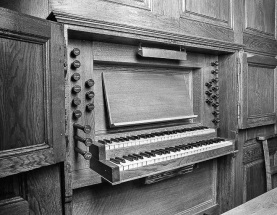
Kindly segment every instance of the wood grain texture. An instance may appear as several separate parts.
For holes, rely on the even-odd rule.
[[[242,72],[240,77],[240,83],[239,87],[241,94],[240,100],[241,110],[241,118],[239,124],[240,128],[255,127],[263,125],[274,124],[276,121],[276,113],[275,109],[276,105],[276,92],[275,88],[276,82],[275,66],[270,65],[276,60],[269,61],[269,65],[267,65],[267,57],[262,57],[255,59],[252,56],[249,63],[245,63],[247,62],[246,54],[243,54],[242,59]]]
[[[62,214],[62,204],[61,183],[60,168],[59,164],[41,168],[31,171],[27,172],[27,179],[28,199],[30,210],[30,215],[54,214],[56,215]]]
[[[51,23],[51,37],[49,51],[49,59],[48,63],[50,64],[49,79],[50,79],[47,86],[48,94],[50,98],[49,105],[50,105],[51,113],[49,121],[49,125],[51,130],[52,138],[50,145],[53,149],[55,153],[55,162],[57,163],[65,160],[65,152],[66,148],[65,137],[65,122],[64,118],[65,110],[65,101],[64,97],[65,93],[64,84],[64,65],[65,59],[64,34],[64,30],[62,25],[54,23]]]
[[[77,146],[81,149],[87,151],[90,149],[82,143],[74,140],[73,136],[77,134],[77,135],[81,137],[94,139],[95,127],[95,121],[94,117],[95,111],[86,111],[86,104],[91,103],[95,104],[94,98],[90,99],[85,98],[88,91],[93,91],[96,97],[98,92],[94,90],[94,86],[90,87],[91,88],[86,87],[85,82],[89,79],[93,79],[96,84],[97,81],[94,77],[94,72],[93,51],[93,45],[92,41],[85,41],[68,39],[67,57],[69,65],[75,60],[79,60],[81,64],[81,67],[75,70],[69,67],[68,71],[67,86],[67,104],[66,104],[68,111],[68,135],[69,141],[68,156],[68,162],[71,168],[71,171],[85,169],[89,168],[89,161],[85,160],[82,156],[74,151],[74,147]],[[73,128],[73,123],[77,123],[81,125],[88,125],[92,128],[90,133],[86,134],[82,131]],[[72,73],[80,73],[81,79],[74,83],[71,79]],[[81,104],[78,106],[72,106],[72,99],[76,97],[81,98]],[[72,57],[70,53],[74,48],[78,48],[80,51],[80,55],[76,57]],[[76,85],[81,86],[81,91],[77,94],[72,93],[72,87]],[[82,113],[82,118],[76,119],[73,115],[73,111],[80,110]]]
[[[43,166],[51,165],[51,164],[55,163],[54,158],[54,154],[53,150],[47,147],[46,149],[34,150],[30,152],[32,153],[25,153],[14,156],[5,157],[0,159],[0,167],[1,171],[0,173],[0,177],[4,177],[10,175],[31,170]]]
[[[0,133],[2,134],[0,138],[0,150],[4,150],[39,144],[46,142],[45,125],[45,105],[44,89],[40,86],[44,86],[43,55],[43,46],[41,45],[18,41],[2,38],[0,38],[0,55],[2,56],[0,60],[0,68],[1,72],[0,77],[0,88],[1,92],[0,99]]]
[[[170,160],[137,168],[121,171],[119,173],[119,167],[109,161],[105,160],[99,161],[93,158],[91,160],[91,168],[108,180],[111,183],[123,183],[121,182],[132,180],[143,177],[178,168],[188,165],[201,162],[229,154],[234,153],[234,145],[229,145],[231,146],[227,146],[205,152],[200,152],[192,155],[188,155],[184,157]]]
[[[111,71],[103,73],[103,79],[106,102],[109,115],[110,126],[120,126],[159,122],[164,121],[181,120],[187,118],[194,118],[194,114],[192,108],[192,101],[190,95],[191,90],[189,76],[186,74],[165,74],[157,72],[154,74],[140,74],[127,71],[124,73],[114,73]]]
[[[257,214],[263,214],[272,215],[276,214],[277,207],[276,202],[277,201],[276,196],[277,189],[274,189],[244,204],[225,213],[223,214],[225,215],[244,214],[244,215]]]
[[[238,98],[237,89],[238,85],[237,80],[237,74],[239,69],[239,64],[236,63],[237,59],[237,54],[219,56],[219,76],[218,74],[219,80],[219,117],[220,121],[219,126],[218,135],[225,138],[229,138],[236,139],[236,130],[238,125],[237,116],[238,118],[237,103]]]
[[[157,183],[149,185],[144,185],[138,180],[121,184],[116,186],[112,186],[106,183],[101,184],[75,190],[73,197],[73,214],[83,214],[81,215],[90,214],[108,215],[111,214],[115,215],[128,214],[138,215],[141,214],[149,215],[160,214],[176,214],[180,213],[185,214],[195,214],[214,205],[214,190],[216,185],[214,183],[213,178],[216,173],[212,161],[201,163],[198,169],[196,169],[191,173],[181,176],[173,178]]]
[[[25,215],[29,215],[29,206],[27,201],[20,197],[15,197],[13,198],[0,201],[0,215],[8,215],[6,214],[12,215],[16,215],[20,214]]]
[[[181,36],[180,38],[184,43],[192,42],[193,44],[204,45],[212,44],[216,46],[225,47],[214,41],[217,40],[229,42],[233,42],[234,38],[234,34],[231,29],[224,27],[206,23],[200,23],[194,20],[182,18],[178,19],[178,13],[177,9],[181,11],[181,5],[176,2],[171,4],[171,0],[157,1],[158,6],[154,7],[154,3],[152,10],[165,15],[158,15],[150,11],[130,6],[115,4],[109,1],[95,1],[92,8],[90,1],[83,1],[81,6],[78,2],[70,0],[58,1],[50,1],[50,7],[54,12],[55,17],[61,22],[71,24],[78,22],[80,23],[77,25],[89,25],[92,27],[101,23],[101,29],[107,29],[110,25],[115,32],[117,28],[121,32],[123,30],[129,34],[139,34],[144,35],[157,34],[161,36],[165,32],[172,34],[171,39],[175,41],[175,37]],[[145,29],[146,33],[141,34]],[[77,21],[74,17],[79,17]],[[120,29],[115,26],[121,26]],[[101,12],[105,10],[105,14]],[[147,30],[151,28],[151,32]],[[125,14],[128,14],[127,19]],[[185,40],[184,37],[188,37]]]
[[[46,42],[47,38],[50,38],[51,33],[50,28],[50,23],[45,20],[25,15],[23,15],[7,9],[1,8],[0,11],[0,21],[0,29],[5,31],[0,32],[2,33],[0,34],[9,34],[17,32],[18,33],[23,36],[26,35],[37,35],[37,40],[42,40],[42,39]],[[28,25],[25,24],[28,23]]]
[[[157,15],[163,16],[174,19],[174,18],[177,19],[180,17],[180,1],[168,0],[162,0],[164,1],[157,0],[153,0],[152,3],[152,12],[155,14],[159,14]]]
[[[196,0],[184,0],[182,1],[183,5],[183,11],[187,16],[192,17],[198,19],[202,21],[206,21],[209,20],[210,22],[213,21],[213,23],[217,23],[219,25],[230,25],[231,9],[230,0],[219,1],[221,0],[212,1],[204,0],[206,1]]]
[[[244,179],[243,198],[243,202],[249,201],[250,200],[266,192],[266,182],[265,165],[263,160],[259,160],[252,162],[244,166]]]
[[[253,53],[260,54],[268,55],[274,57],[275,57],[277,51],[277,47],[276,40],[274,39],[262,37],[260,36],[247,33],[243,33],[243,43],[245,46],[245,51],[248,51]]]
[[[2,0],[0,3],[0,7],[3,7],[9,9],[26,14],[44,19],[46,19],[50,13],[48,9],[48,0]]]
[[[199,68],[203,67],[202,62],[195,61],[194,58],[195,54],[191,53],[188,53],[187,60],[181,61],[175,61],[163,59],[164,60],[149,58],[144,58],[137,55],[138,46],[127,45],[123,44],[110,43],[98,42],[93,42],[94,62],[98,63],[103,62],[101,63],[106,63],[129,64],[138,65],[162,67],[175,68]]]
[[[72,172],[72,189],[75,189],[91,185],[102,183],[102,181],[101,176],[94,171],[90,169],[83,169],[81,170],[77,170]]]
[[[103,133],[120,131],[115,129],[110,129],[108,115],[104,99],[102,80],[102,72],[112,71],[116,74],[126,71],[132,71],[133,73],[142,74],[152,73],[170,74],[178,73],[181,74],[187,73],[187,70],[162,68],[144,67],[137,67],[121,65],[95,65],[94,73],[95,75],[95,113],[95,130],[96,134]],[[155,128],[173,125],[177,125],[178,121],[176,122],[172,122],[171,124],[167,123],[157,123],[157,125],[148,125],[148,128]],[[125,127],[124,131],[132,131],[144,128],[140,126],[133,126],[129,128]],[[188,124],[189,121],[185,120],[179,123],[183,124]]]
[[[255,31],[259,33],[265,34],[274,37],[275,31],[275,0],[253,0],[255,1],[250,0],[246,0],[245,3],[245,7],[246,15],[245,13],[246,19],[246,29],[249,30],[249,29],[255,32]]]

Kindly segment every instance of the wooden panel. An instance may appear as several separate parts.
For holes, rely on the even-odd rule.
[[[246,128],[259,126],[263,125],[274,124],[276,121],[276,73],[275,69],[276,65],[276,60],[277,59],[263,56],[251,56],[247,58],[245,53],[243,55],[243,60],[242,71],[242,75],[239,77],[240,81],[240,103],[241,107],[240,118],[240,128]]]
[[[249,75],[248,80],[248,88],[248,115],[249,117],[259,115],[264,115],[266,114],[275,112],[274,107],[274,69],[257,67],[258,66],[253,66],[249,65],[248,70]]]
[[[1,54],[0,67],[1,71],[0,78],[1,87],[0,102],[0,133],[2,134],[0,140],[0,177],[18,173],[62,161],[64,158],[65,147],[64,130],[64,79],[63,68],[64,60],[63,29],[61,25],[48,22],[44,20],[20,14],[0,8],[0,44]]]
[[[275,33],[275,0],[245,0],[246,22],[246,29],[249,30],[253,31],[257,33],[263,34],[274,37]]]
[[[45,167],[30,171],[27,174],[27,197],[30,209],[30,215],[56,214],[62,214],[62,197],[61,193],[62,189],[61,184],[60,168],[59,164]]]
[[[265,169],[265,165],[263,160],[259,160],[248,164],[244,166],[244,187],[243,198],[244,202],[248,201],[266,192],[266,180]]]
[[[23,199],[20,197],[15,197],[13,198],[0,201],[0,215],[8,215],[6,214],[13,215],[19,215],[17,214],[24,215],[29,215],[29,207],[28,202]]]
[[[148,123],[186,119],[195,117],[192,108],[192,101],[190,96],[191,86],[191,82],[189,74],[167,74],[159,73],[158,68],[155,73],[156,74],[146,73],[142,74],[129,71],[118,73],[110,71],[103,73],[103,79],[105,95],[109,118],[110,126],[123,126]]]
[[[0,38],[0,55],[2,56],[0,60],[0,81],[1,85],[0,106],[0,133],[2,134],[0,137],[0,151],[38,144],[46,142],[45,125],[45,112],[44,89],[40,86],[44,86],[43,61],[43,46],[39,44],[35,44],[3,38]]]
[[[223,25],[230,25],[230,11],[231,9],[230,0],[216,0],[212,1],[206,0],[182,0],[183,4],[183,12],[186,14],[184,15],[193,18],[199,19],[202,21],[206,21]]]
[[[231,44],[234,40],[234,33],[232,29],[225,22],[219,22],[219,25],[214,25],[214,20],[208,17],[211,23],[202,23],[197,20],[181,17],[180,19],[178,11],[181,11],[181,4],[176,1],[167,0],[159,1],[153,1],[152,7],[151,11],[124,4],[115,4],[114,1],[94,1],[93,6],[92,7],[91,1],[84,1],[81,3],[71,0],[64,0],[60,1],[50,1],[50,7],[53,12],[55,17],[59,22],[81,26],[90,27],[97,30],[91,32],[108,35],[115,34],[118,36],[137,39],[141,41],[143,37],[157,41],[159,40],[171,44],[180,41],[189,46],[207,46],[227,49],[227,47],[237,46],[237,44]],[[217,7],[216,11],[222,11],[223,9],[219,7]],[[225,6],[226,10],[230,11],[229,6]],[[221,19],[225,19],[223,15],[219,15]],[[224,12],[219,14],[225,14],[225,8]],[[129,17],[125,17],[127,13]],[[167,41],[169,37],[171,41]]]
[[[45,19],[47,18],[49,14],[48,7],[48,0],[1,0],[0,5],[0,7],[3,7],[9,9],[26,14],[37,17]]]
[[[80,189],[74,190],[73,201],[73,214],[80,214],[84,215],[89,214],[97,214],[114,215],[129,214],[136,215],[143,214],[147,215],[158,214],[178,214],[180,211],[183,214],[194,214],[197,212],[202,211],[210,206],[215,204],[215,188],[216,186],[214,178],[216,175],[216,171],[213,166],[213,161],[208,161],[210,162],[201,163],[198,169],[196,169],[191,173],[173,178],[149,185],[144,185],[138,180],[121,184],[116,186],[112,186],[106,183]]]

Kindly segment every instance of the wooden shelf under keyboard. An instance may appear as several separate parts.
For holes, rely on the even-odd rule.
[[[124,170],[125,171],[120,171],[118,166],[107,160],[99,160],[92,158],[90,163],[90,167],[99,174],[105,179],[112,184],[117,184],[128,181],[148,176],[166,171],[201,162],[212,159],[229,154],[234,153],[234,143],[235,142],[231,141],[233,144],[207,151],[200,152],[195,154],[188,155],[184,157],[178,158],[157,163],[132,169]]]

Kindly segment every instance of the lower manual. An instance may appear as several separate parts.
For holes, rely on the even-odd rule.
[[[110,160],[97,160],[92,158],[91,163],[91,168],[102,176],[111,183],[115,184],[155,174],[199,162],[222,156],[228,154],[233,153],[234,149],[234,145],[232,141],[226,140],[219,138],[213,138],[215,139],[203,140],[198,142],[187,144],[182,144],[177,146],[158,149],[131,154],[126,155],[119,157],[110,158]]]

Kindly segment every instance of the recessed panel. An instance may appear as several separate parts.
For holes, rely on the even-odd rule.
[[[246,16],[246,29],[248,29],[261,32],[262,33],[274,36],[275,30],[275,0],[246,0],[245,4]]]
[[[230,4],[230,0],[212,0],[214,1],[208,0],[183,0],[184,2],[184,11],[189,14],[193,14],[198,16],[201,17],[208,18],[222,22],[229,22]]]
[[[2,38],[0,38],[0,120],[0,150],[6,150],[38,144],[45,142],[45,110],[44,105],[44,73],[43,69],[45,65],[43,63],[43,46],[38,44],[31,43]]]
[[[253,116],[268,114],[272,114],[275,110],[274,109],[274,69],[269,68],[265,68],[254,66],[249,66],[248,69],[248,117]]]

